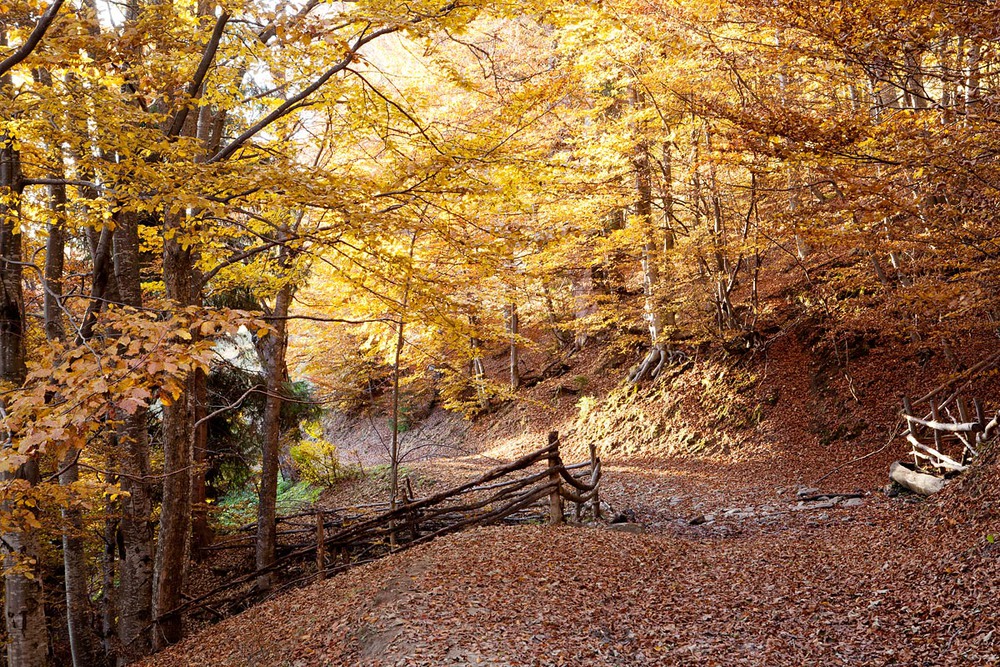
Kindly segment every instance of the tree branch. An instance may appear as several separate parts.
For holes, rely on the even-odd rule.
[[[231,15],[224,8],[217,20],[212,34],[206,46],[199,66],[188,86],[188,94],[190,98],[176,114],[167,134],[172,137],[177,136],[180,132],[189,114],[192,102],[200,97],[202,85],[210,67],[215,58],[226,25]]]
[[[2,76],[30,55],[38,45],[63,4],[64,0],[54,0],[50,5],[24,43],[0,63],[0,76]]]
[[[384,35],[399,31],[399,26],[392,26],[383,28],[363,37],[358,38],[345,56],[337,63],[311,84],[297,94],[289,98],[265,117],[253,125],[208,160],[207,163],[214,163],[223,161],[229,158],[247,142],[275,121],[291,112],[296,106],[315,92],[336,74],[346,69],[362,46]]]

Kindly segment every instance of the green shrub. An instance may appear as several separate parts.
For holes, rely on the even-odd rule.
[[[223,529],[232,529],[255,521],[257,517],[258,500],[257,489],[250,486],[227,493],[218,503],[219,510],[215,520]],[[276,502],[276,512],[279,516],[296,512],[308,505],[315,502],[322,490],[306,481],[293,483],[287,480],[279,479]]]
[[[328,488],[348,479],[353,479],[359,476],[360,472],[357,467],[344,464],[340,461],[339,454],[336,446],[322,438],[312,438],[301,442],[291,448],[291,455],[302,479],[307,482]]]

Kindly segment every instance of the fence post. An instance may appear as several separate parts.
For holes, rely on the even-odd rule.
[[[600,504],[599,489],[595,486],[593,493],[592,501],[593,503],[593,518],[597,520],[601,519],[601,511]],[[589,446],[591,469],[592,474],[596,468],[597,464],[596,449],[596,445],[592,443]]]
[[[905,394],[902,398],[903,408],[903,412],[906,430],[904,434],[916,438],[917,434],[912,422],[905,417],[908,415],[912,415],[913,413],[911,404],[908,397]],[[912,450],[912,445],[910,449],[914,452],[913,456],[914,460],[914,468],[918,467],[919,461],[914,450]]]
[[[932,418],[935,422],[939,422],[940,418],[938,404],[938,399],[937,394],[933,394],[931,398],[930,403]],[[941,433],[937,428],[933,429],[933,436],[935,444],[935,448],[938,452],[942,452],[942,438]]]
[[[419,519],[416,512],[410,512],[408,516],[411,523],[411,540],[416,541],[419,537]],[[410,477],[406,476],[404,479],[405,483],[404,487],[405,493],[405,502],[406,506],[412,504],[415,498],[413,492]]]
[[[549,484],[553,485],[549,492],[550,508],[550,525],[557,525],[563,523],[563,511],[562,498],[560,492],[560,478],[558,469],[559,461],[559,455],[558,451],[559,441],[559,435],[557,431],[553,431],[549,433],[548,440],[548,445],[555,445],[555,450],[548,455]]]
[[[316,538],[317,542],[316,555],[316,565],[318,578],[322,580],[325,576],[325,533],[324,516],[322,510],[316,511]]]

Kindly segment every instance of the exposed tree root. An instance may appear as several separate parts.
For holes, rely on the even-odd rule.
[[[689,359],[687,354],[679,350],[670,350],[662,344],[656,344],[651,349],[643,361],[631,369],[628,376],[629,383],[634,385],[640,383],[647,377],[653,381],[659,378],[666,366],[686,363]]]

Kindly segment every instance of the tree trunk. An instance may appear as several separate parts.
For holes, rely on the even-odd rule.
[[[93,255],[93,272],[90,298],[79,335],[82,340],[87,340],[92,337],[98,314],[102,311],[108,296],[108,289],[113,271],[112,246],[113,230],[109,227],[104,227],[100,232]]]
[[[17,230],[23,184],[19,153],[13,146],[13,137],[6,133],[0,133],[0,380],[16,387],[24,383],[26,376],[24,335],[25,327],[22,279],[22,236]],[[36,571],[40,556],[37,540],[30,532],[11,531],[3,535],[5,569],[17,564],[25,569],[5,575],[5,613],[8,667],[38,667],[48,663],[47,652],[48,641],[43,602],[41,578]],[[2,479],[20,478],[33,485],[40,481],[37,461],[28,461],[13,474],[4,472]],[[9,89],[11,82],[9,74],[0,79],[0,88]],[[0,28],[0,45],[6,45],[6,34]],[[30,559],[35,560],[36,566],[29,565]]]
[[[117,436],[121,454],[119,467],[122,472],[121,487],[127,493],[122,502],[120,527],[124,546],[124,557],[121,568],[118,602],[118,635],[121,647],[120,662],[131,662],[147,654],[151,646],[150,622],[152,618],[153,558],[153,533],[151,488],[148,478],[150,471],[147,412],[138,409],[133,415],[124,415]],[[141,308],[143,304],[140,268],[140,250],[137,215],[133,212],[123,212],[117,217],[113,240],[114,270],[122,302],[129,307]]]
[[[964,103],[964,110],[966,114],[966,123],[968,123],[968,117],[978,112],[977,106],[981,98],[981,43],[979,37],[972,37],[968,40],[968,51],[966,55],[965,66],[966,71]]]
[[[204,549],[212,543],[213,536],[208,517],[206,473],[208,464],[208,421],[202,421],[207,413],[208,396],[207,375],[199,370],[194,373],[194,422],[199,425],[195,428],[193,449],[192,490],[192,550],[195,557],[201,559],[205,553]],[[203,160],[204,156],[214,154],[218,149],[226,111],[208,105],[199,107],[194,131],[203,149],[203,154],[198,159]],[[202,302],[202,277],[199,273],[197,280],[198,288],[191,298]],[[199,6],[199,14],[206,15],[207,11],[206,6]]]
[[[101,601],[101,629],[102,643],[105,655],[110,658],[117,654],[114,640],[116,624],[116,601],[119,597],[120,591],[115,588],[115,582],[117,577],[116,558],[116,546],[117,546],[119,503],[110,499],[105,502],[102,539],[103,545],[101,556],[101,589],[103,593]],[[119,481],[114,476],[104,480],[111,485]],[[108,461],[108,466],[114,466],[114,461]]]
[[[3,535],[5,556],[3,562],[5,569],[20,565],[23,569],[15,573],[8,573],[5,578],[5,617],[7,633],[7,663],[9,667],[39,667],[49,664],[47,652],[48,642],[44,611],[42,582],[37,565],[40,553],[37,537],[27,530],[23,532],[8,532]],[[2,479],[22,479],[35,486],[40,480],[37,461],[29,461],[21,466],[15,474],[3,473]],[[11,379],[5,375],[1,378],[6,381]],[[30,564],[30,560],[35,560],[35,565]]]
[[[397,335],[394,353],[393,378],[392,429],[390,436],[390,508],[396,510],[399,492],[399,465],[400,461],[399,440],[399,410],[400,404],[399,385],[401,366],[401,356],[405,342],[404,331],[411,287],[414,250],[416,242],[416,233],[412,233],[410,246],[407,271],[397,325]],[[396,535],[394,531],[390,536],[392,546],[395,546]]]
[[[661,268],[666,268],[666,262],[670,252],[674,249],[676,242],[674,228],[674,202],[672,154],[670,142],[664,142],[662,149],[662,161],[661,168],[663,180],[662,192],[664,224],[663,228]],[[671,335],[674,335],[673,329],[676,325],[676,313],[672,307],[664,309],[664,324],[671,329]]]
[[[194,435],[192,479],[192,552],[195,558],[202,559],[205,553],[204,549],[212,544],[213,534],[208,518],[206,475],[208,460],[208,423],[201,421],[207,413],[206,407],[208,402],[207,375],[200,369],[193,374],[194,410],[193,420],[196,424]]]
[[[519,334],[519,317],[516,303],[512,302],[508,305],[508,329],[510,336],[510,386],[512,391],[519,389],[521,381],[519,369],[519,352],[517,342],[517,337]]]
[[[194,430],[193,426],[194,402],[193,376],[188,376],[182,394],[163,408],[162,426],[164,455],[164,476],[159,535],[156,551],[153,600],[156,618],[153,641],[155,648],[162,648],[180,640],[182,635],[182,618],[169,612],[180,605],[187,567],[187,558],[190,539],[191,493]],[[193,260],[190,246],[183,247],[178,236],[184,234],[182,214],[167,213],[164,216],[165,239],[164,243],[163,274],[167,297],[181,307],[191,305],[193,290]]]
[[[633,133],[638,137],[632,157],[632,163],[635,180],[635,212],[637,220],[645,238],[642,249],[643,288],[644,294],[644,315],[649,329],[652,346],[658,344],[662,327],[663,318],[656,303],[656,292],[659,286],[659,249],[652,222],[652,179],[648,142],[644,139],[645,129],[641,124],[633,128]],[[635,111],[641,110],[644,105],[643,96],[634,85],[630,88],[631,102]]]
[[[67,628],[73,667],[85,667],[92,664],[95,656],[91,625],[89,621],[90,605],[82,512],[78,509],[67,508],[61,511],[64,524],[62,539],[65,589],[67,614]],[[64,220],[66,200],[65,184],[49,186],[49,206],[56,220],[49,224],[43,275],[43,313],[46,338],[51,341],[62,341],[66,333],[62,308],[63,276],[65,253],[65,241]],[[59,484],[69,486],[78,481],[77,449],[71,449],[60,464]],[[61,168],[55,178],[64,177]]]
[[[481,354],[482,346],[482,341],[474,333],[470,338],[470,345],[472,354],[472,358],[470,364],[472,376],[478,398],[480,408],[484,409],[487,408],[489,403],[485,385],[486,373]],[[474,327],[477,321],[474,316],[470,316],[470,322]]]
[[[271,323],[274,331],[267,336],[262,345],[261,361],[266,378],[267,393],[264,412],[262,452],[261,481],[259,487],[257,532],[256,539],[256,565],[259,570],[274,562],[276,545],[276,501],[280,451],[282,396],[287,379],[285,357],[287,346],[287,317],[293,293],[292,284],[285,283],[278,291],[271,314],[274,318]],[[265,574],[257,578],[257,588],[262,591],[268,590],[272,583],[271,574]]]

